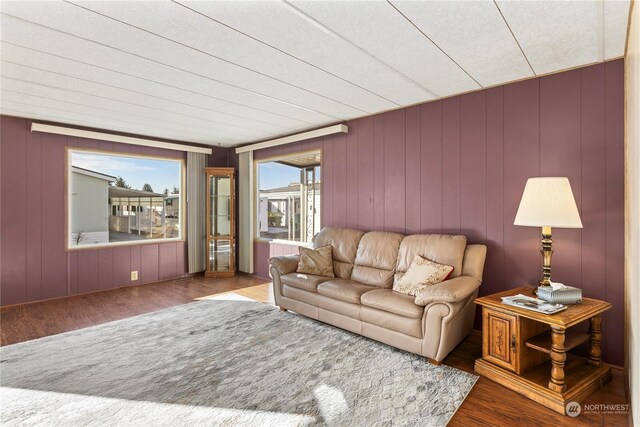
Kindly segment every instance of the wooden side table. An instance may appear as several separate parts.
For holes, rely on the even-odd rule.
[[[501,303],[501,297],[522,294],[533,297],[532,288],[522,287],[476,299],[476,303],[482,306],[483,332],[483,357],[476,360],[475,371],[561,414],[565,414],[566,403],[573,401],[581,402],[601,385],[611,379],[611,369],[601,363],[601,314],[612,307],[610,303],[585,297],[581,304],[571,305],[565,310],[551,316]],[[588,358],[567,354],[570,350],[588,341],[590,346]],[[572,327],[589,320],[589,333]]]

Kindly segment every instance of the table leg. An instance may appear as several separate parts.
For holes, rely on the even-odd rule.
[[[589,330],[590,338],[589,360],[589,364],[599,367],[601,366],[601,344],[602,340],[601,323],[601,317],[602,316],[598,315],[590,318],[590,326]]]
[[[564,367],[566,359],[566,355],[564,346],[565,336],[565,330],[563,329],[552,327],[551,335],[552,341],[551,353],[550,354],[552,364],[551,375],[551,379],[548,385],[550,389],[560,393],[565,390],[565,376]]]

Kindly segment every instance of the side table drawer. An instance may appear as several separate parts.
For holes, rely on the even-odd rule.
[[[490,362],[515,372],[518,371],[517,352],[517,346],[518,322],[515,316],[485,308],[483,308],[483,358]]]

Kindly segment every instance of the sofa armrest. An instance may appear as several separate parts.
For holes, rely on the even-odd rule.
[[[481,284],[478,280],[470,276],[460,276],[428,287],[418,292],[415,299],[415,305],[425,306],[433,302],[441,302],[448,303],[461,301],[470,296]]]
[[[288,255],[286,256],[273,257],[269,259],[270,265],[277,270],[280,275],[283,275],[295,272],[297,270],[299,261],[299,255]]]

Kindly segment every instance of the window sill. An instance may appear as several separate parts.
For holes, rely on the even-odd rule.
[[[87,250],[92,250],[107,249],[116,247],[120,247],[141,246],[155,244],[160,244],[181,242],[185,242],[187,240],[183,238],[172,238],[168,239],[151,239],[142,241],[134,241],[116,242],[105,244],[80,245],[78,246],[68,246],[64,249],[68,252],[73,252]]]
[[[254,239],[254,243],[262,243],[275,244],[293,246],[308,246],[312,243],[293,241],[278,239],[255,238]]]

